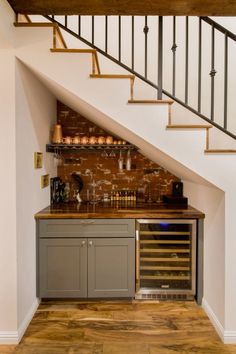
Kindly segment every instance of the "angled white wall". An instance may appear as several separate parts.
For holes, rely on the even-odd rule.
[[[0,2],[0,79],[1,128],[0,151],[2,170],[0,176],[0,182],[2,187],[0,213],[0,240],[1,244],[0,251],[0,344],[7,343],[17,343],[23,334],[37,306],[35,286],[35,270],[36,262],[34,213],[49,204],[49,188],[42,190],[40,186],[40,175],[48,173],[52,176],[56,173],[51,160],[51,156],[45,154],[45,145],[49,140],[49,132],[52,124],[56,119],[56,101],[53,95],[31,74],[16,61],[14,47],[15,29],[13,25],[14,15],[6,0]],[[44,167],[40,170],[34,170],[34,151],[44,152]]]
[[[34,214],[38,211],[50,204],[50,188],[48,187],[41,189],[40,179],[42,175],[48,174],[53,178],[56,174],[56,169],[53,165],[52,154],[46,154],[46,144],[50,141],[49,136],[51,128],[56,119],[56,101],[54,97],[37,78],[16,60],[16,101],[15,105],[16,109],[16,180],[17,250],[17,320],[19,335],[23,334],[38,304],[36,297],[36,248],[35,225]],[[34,169],[34,152],[43,152],[43,168],[39,169]]]

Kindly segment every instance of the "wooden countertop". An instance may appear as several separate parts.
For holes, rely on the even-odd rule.
[[[56,218],[61,219],[71,219],[80,218],[84,219],[91,218],[99,219],[103,218],[118,219],[122,218],[135,219],[172,218],[189,219],[204,218],[205,214],[190,206],[184,208],[162,204],[146,203],[129,203],[115,202],[111,203],[109,202],[103,203],[94,204],[84,203],[67,203],[48,206],[39,212],[35,214],[35,219],[52,219]]]

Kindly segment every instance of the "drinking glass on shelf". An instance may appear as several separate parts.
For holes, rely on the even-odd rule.
[[[126,166],[126,170],[130,171],[131,169],[131,160],[130,151],[129,149],[127,153]]]
[[[109,155],[109,157],[114,158],[116,157],[116,155],[114,151],[112,150]]]
[[[54,152],[53,159],[53,163],[55,167],[62,166],[64,161],[64,159],[61,151],[57,149],[55,149]]]
[[[124,160],[122,155],[122,151],[120,149],[120,153],[118,161],[118,167],[120,171],[123,171],[123,166]]]
[[[106,150],[104,149],[102,152],[101,156],[104,157],[108,157],[109,156]]]
[[[61,151],[58,151],[58,155],[57,153],[58,159],[58,166],[62,166],[64,161],[63,156]]]
[[[59,164],[59,156],[58,149],[55,149],[54,152],[53,159],[53,163],[54,167],[57,167]]]

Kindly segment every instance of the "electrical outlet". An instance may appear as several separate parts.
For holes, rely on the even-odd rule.
[[[43,164],[43,153],[39,152],[34,152],[34,168],[37,169],[42,168]]]
[[[45,187],[49,186],[49,174],[45,174],[47,175],[42,175],[41,178],[41,188],[45,188]]]

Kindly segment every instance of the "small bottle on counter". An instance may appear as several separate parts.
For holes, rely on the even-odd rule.
[[[69,182],[67,182],[65,183],[64,194],[64,202],[69,202],[70,200],[70,186]]]

